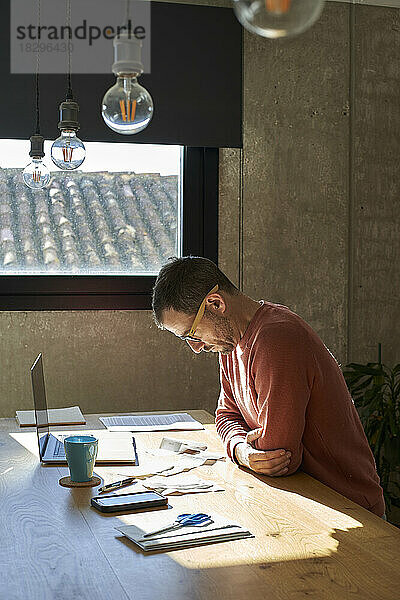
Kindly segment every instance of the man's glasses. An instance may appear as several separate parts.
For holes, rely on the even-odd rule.
[[[197,312],[190,330],[186,335],[179,336],[182,340],[187,341],[191,341],[198,342],[202,340],[194,335],[204,314],[205,310],[206,300],[209,295],[219,290],[218,285],[215,285],[208,293],[203,300]]]

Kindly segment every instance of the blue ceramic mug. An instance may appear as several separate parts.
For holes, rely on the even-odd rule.
[[[71,481],[76,482],[86,482],[91,480],[98,449],[98,439],[90,435],[77,435],[66,437],[64,440],[65,452],[69,469]]]

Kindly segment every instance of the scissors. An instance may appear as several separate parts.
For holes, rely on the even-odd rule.
[[[157,534],[166,532],[181,528],[187,526],[205,526],[214,522],[209,515],[202,513],[197,513],[195,514],[182,514],[178,516],[174,522],[170,525],[166,527],[144,534],[143,538],[149,537]]]

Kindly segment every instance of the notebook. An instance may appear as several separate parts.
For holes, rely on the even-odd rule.
[[[110,430],[117,431],[156,431],[173,430],[177,429],[182,430],[199,430],[204,429],[204,426],[187,413],[172,413],[174,414],[148,415],[136,415],[132,416],[128,415],[109,417],[100,417],[100,421]]]
[[[133,542],[145,552],[162,550],[169,551],[213,543],[236,540],[253,537],[250,531],[218,514],[214,513],[211,516],[214,522],[209,525],[201,527],[185,527],[172,531],[159,534],[143,539],[144,534],[171,524],[180,513],[175,509],[156,513],[156,519],[153,512],[150,519],[147,514],[135,515],[135,525],[127,525],[115,528]]]
[[[72,407],[52,409],[47,409],[49,425],[65,425],[86,424],[85,419],[78,405]],[[21,427],[34,426],[36,425],[35,410],[25,410],[23,411],[16,411],[16,420]]]

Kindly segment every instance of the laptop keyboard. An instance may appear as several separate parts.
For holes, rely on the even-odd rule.
[[[54,457],[65,458],[65,448],[63,442],[58,439],[56,439],[56,441],[53,455]]]

